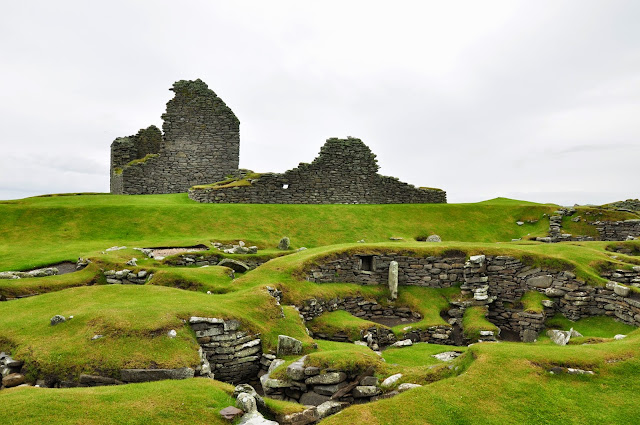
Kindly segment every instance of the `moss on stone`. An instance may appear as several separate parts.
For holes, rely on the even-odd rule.
[[[204,185],[197,185],[190,188],[193,190],[214,189],[215,190],[234,187],[251,186],[252,182],[260,178],[263,175],[259,173],[248,173],[245,177],[241,178],[229,178],[222,181],[210,184]]]
[[[154,158],[160,156],[157,154],[147,154],[142,158],[131,161],[126,165],[126,167],[131,166],[142,164],[148,161],[149,159]]]

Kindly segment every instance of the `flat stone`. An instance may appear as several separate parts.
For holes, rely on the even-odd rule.
[[[631,289],[627,287],[622,285],[616,284],[613,289],[616,294],[622,297],[627,297],[629,294],[630,290]]]
[[[241,416],[245,413],[244,411],[233,406],[228,406],[219,412],[222,417],[227,420],[232,421]]]
[[[523,333],[522,340],[522,342],[528,343],[532,343],[536,341],[539,333],[532,329],[525,329]]]
[[[243,262],[237,260],[226,258],[224,259],[218,263],[218,266],[221,266],[230,268],[236,272],[241,273],[242,273],[246,272],[250,270],[250,266]]]
[[[321,395],[312,391],[306,392],[300,397],[299,403],[303,405],[318,406],[325,402],[330,400],[330,396]]]
[[[337,384],[346,380],[347,376],[344,372],[330,372],[310,377],[305,380],[306,385],[326,385]]]
[[[365,376],[360,382],[361,385],[366,386],[377,386],[378,384],[379,379],[377,377],[373,376]]]
[[[426,242],[442,242],[442,240],[440,236],[435,234],[427,237]]]
[[[564,346],[569,342],[571,335],[571,331],[549,330],[546,335],[550,337],[550,339],[557,345]]]
[[[547,288],[551,287],[553,279],[554,278],[550,275],[545,275],[547,276],[538,276],[530,278],[527,281],[527,285],[532,286],[538,288]]]
[[[349,406],[349,403],[344,402],[340,402],[332,400],[329,400],[317,406],[318,419],[322,419],[337,413],[345,408]]]
[[[359,398],[372,397],[379,394],[380,392],[379,388],[375,386],[357,386],[353,389],[352,394],[354,398]]]
[[[280,425],[305,425],[315,423],[320,419],[316,407],[308,408],[301,412],[297,412],[285,415],[277,415],[276,419]]]
[[[403,383],[398,386],[397,390],[401,393],[411,389],[421,387],[422,385],[410,383]]]
[[[347,383],[343,381],[343,382],[337,384],[329,385],[314,385],[313,389],[317,393],[321,395],[333,396],[333,395],[341,389],[347,386],[348,384]]]
[[[444,361],[450,361],[458,357],[461,353],[453,351],[449,351],[445,352],[433,355],[431,356],[439,360]]]
[[[175,380],[193,378],[195,373],[193,369],[189,368],[178,368],[176,369],[125,369],[121,370],[121,381],[134,383],[139,382],[146,382],[170,379],[177,379]]]
[[[627,335],[619,334],[618,334],[614,336],[615,341],[616,340],[620,340],[626,338]]]
[[[474,264],[481,264],[485,262],[486,256],[484,255],[473,255],[475,256],[470,256],[469,261]]]

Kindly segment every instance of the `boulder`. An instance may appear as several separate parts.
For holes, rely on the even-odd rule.
[[[66,321],[66,319],[64,316],[60,315],[54,315],[50,320],[51,327],[52,326],[54,326],[58,324],[62,323]]]
[[[21,374],[17,373],[12,373],[2,378],[2,385],[7,388],[15,387],[24,383],[25,381],[25,376]]]
[[[254,412],[252,413],[247,413],[243,415],[237,425],[279,425],[278,422],[272,421],[265,418],[258,412]]]
[[[404,339],[406,340],[402,340],[398,341],[391,345],[391,347],[405,347],[413,345],[413,343],[411,339]]]
[[[284,335],[278,335],[277,356],[280,357],[290,355],[296,355],[302,353],[302,342],[292,337]]]
[[[372,397],[377,395],[381,392],[380,391],[377,386],[357,386],[353,389],[352,394],[354,398],[359,398]]]
[[[561,346],[565,346],[569,341],[571,336],[571,331],[550,330],[547,332],[547,336],[556,344]]]
[[[331,385],[315,385],[314,387],[314,391],[319,394],[322,395],[332,396],[341,389],[347,386],[348,385],[345,381],[340,383]]]
[[[403,374],[399,373],[390,376],[383,381],[381,385],[383,387],[389,387],[394,385],[398,380],[402,378]]]
[[[622,297],[627,297],[629,294],[630,290],[631,289],[627,287],[619,284],[615,284],[613,288],[615,294],[616,294]]]
[[[398,386],[397,390],[401,393],[411,389],[421,387],[422,385],[410,383],[403,383]]]
[[[440,236],[435,234],[427,237],[426,242],[442,242],[442,240]]]
[[[235,272],[242,273],[246,272],[250,270],[250,266],[243,262],[237,260],[226,258],[224,259],[218,263],[218,266],[222,266],[230,268]]]
[[[280,240],[278,245],[278,249],[283,250],[289,250],[290,248],[290,238],[285,236]]]
[[[622,334],[618,334],[614,336],[615,341],[616,340],[620,340],[626,338],[627,335]]]
[[[257,412],[257,404],[254,396],[248,393],[243,392],[243,393],[238,394],[236,402],[236,407],[242,410],[247,413],[252,413]]]

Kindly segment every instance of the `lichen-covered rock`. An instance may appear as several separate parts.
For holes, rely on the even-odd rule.
[[[9,388],[17,386],[23,384],[25,381],[25,376],[21,374],[17,373],[12,373],[2,378],[2,385],[7,388]]]
[[[344,372],[328,372],[326,373],[310,377],[305,380],[305,384],[310,385],[326,385],[337,384],[346,380],[347,376]]]
[[[50,320],[51,327],[57,325],[66,321],[66,319],[64,316],[60,315],[54,315]]]
[[[387,378],[382,382],[381,387],[391,387],[401,379],[403,375],[401,373],[397,373],[397,374],[392,375]]]
[[[280,357],[290,355],[296,355],[302,353],[302,342],[292,337],[284,335],[278,335],[277,356]]]
[[[278,249],[283,250],[289,250],[290,248],[290,238],[288,237],[284,237],[279,241],[278,248]]]

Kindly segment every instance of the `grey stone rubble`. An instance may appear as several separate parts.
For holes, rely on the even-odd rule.
[[[640,219],[629,219],[629,220],[610,222],[612,221],[603,221],[595,223],[601,240],[606,241],[619,241],[632,240],[640,238]]]
[[[450,361],[460,356],[461,352],[450,351],[446,351],[448,352],[445,352],[433,355],[431,356],[439,360],[444,361]]]
[[[306,406],[316,406],[317,420],[337,412],[350,404],[372,401],[384,393],[384,385],[380,386],[377,378],[373,376],[373,367],[358,376],[350,372],[332,369],[322,370],[318,368],[305,365],[306,357],[302,357],[289,365],[286,370],[286,379],[271,378],[273,371],[283,364],[284,360],[278,359],[274,360],[267,373],[260,377],[260,381],[266,396],[274,399],[297,402]],[[314,414],[309,411],[306,416],[311,419]],[[394,386],[397,380],[388,385]],[[279,417],[278,422],[283,423]]]
[[[318,283],[341,282],[368,285],[387,285],[390,262],[397,261],[399,286],[414,285],[429,287],[447,287],[461,283],[462,294],[474,297],[472,301],[454,302],[449,312],[450,324],[459,325],[465,309],[472,305],[485,305],[488,309],[487,319],[499,328],[518,333],[523,339],[525,331],[530,330],[526,339],[532,341],[543,328],[545,319],[559,312],[571,320],[600,315],[612,316],[625,323],[635,326],[640,326],[640,299],[621,283],[611,282],[604,287],[595,287],[580,280],[571,272],[546,269],[525,265],[519,259],[507,256],[474,256],[468,261],[463,257],[414,257],[401,253],[389,252],[370,256],[364,253],[335,255],[326,261],[319,260],[316,265],[307,270],[307,280]],[[298,308],[306,321],[310,320],[326,311],[345,310],[368,320],[380,315],[372,313],[386,309],[362,299],[308,300]],[[517,307],[517,303],[527,291],[538,291],[550,298],[543,302],[544,310],[540,312],[527,312]],[[635,269],[617,273],[616,278],[631,283],[637,277]],[[402,338],[410,338],[414,342],[423,341],[424,335],[416,337],[408,333]],[[387,314],[397,314],[400,308],[388,309]],[[456,344],[446,336],[441,343]]]
[[[124,269],[118,271],[114,270],[110,270],[104,271],[104,275],[108,284],[129,284],[142,285],[148,282],[154,275],[145,270],[140,270],[136,272],[128,269]]]
[[[585,370],[577,368],[570,368],[557,366],[557,367],[550,368],[549,373],[554,374],[560,374],[564,373],[574,375],[592,375],[596,374],[593,371],[589,370]]]
[[[562,221],[565,216],[569,217],[574,215],[577,211],[573,208],[561,208],[549,217],[549,235],[546,237],[539,237],[535,239],[538,241],[549,243],[572,241],[594,241],[593,237],[581,235],[579,236],[575,236],[566,233],[562,233]],[[574,218],[573,221],[579,221]]]
[[[4,352],[0,352],[0,370],[1,388],[9,388],[21,385],[26,382],[25,376],[21,373],[24,363],[21,361],[13,359],[10,355]]]
[[[244,257],[241,261],[239,260],[224,258],[219,254],[209,253],[203,254],[197,253],[189,254],[182,254],[174,258],[166,259],[165,263],[172,266],[187,267],[220,266],[227,266],[222,261],[227,260],[238,261],[234,264],[239,264],[242,270],[251,270],[263,264],[268,259]]]
[[[53,326],[63,323],[67,320],[64,316],[60,315],[54,315],[50,320],[50,325]]]
[[[377,175],[378,167],[374,153],[359,139],[350,137],[346,139],[329,138],[325,143],[316,159],[310,164],[302,163],[297,167],[282,174],[267,173],[248,180],[246,185],[233,185],[218,187],[197,187],[189,189],[189,198],[200,202],[219,203],[301,204],[385,204],[408,203],[446,203],[446,193],[440,189],[420,188],[401,182],[396,178]]]
[[[27,271],[8,271],[0,272],[0,279],[15,279],[36,278],[45,277],[64,274],[84,269],[91,262],[80,257],[75,264],[70,262],[61,263],[53,266],[39,268]]]
[[[233,383],[245,383],[256,377],[261,368],[262,352],[262,343],[259,335],[240,330],[240,323],[235,320],[225,320],[216,318],[192,317],[188,320],[191,327],[195,332],[197,340],[202,349],[203,356],[209,363],[211,371],[217,380]]]
[[[640,212],[640,199],[628,199],[624,201],[620,201],[602,206],[606,208],[611,208],[622,211],[633,212]]]

